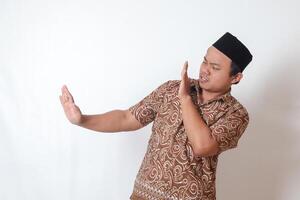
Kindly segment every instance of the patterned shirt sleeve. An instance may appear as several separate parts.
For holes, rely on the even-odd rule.
[[[129,110],[142,125],[145,126],[152,122],[155,118],[159,108],[162,105],[165,92],[166,92],[167,87],[170,80],[163,83],[149,94],[137,103],[129,108]]]
[[[227,113],[224,117],[220,119],[210,127],[212,131],[212,135],[219,145],[219,150],[218,154],[219,154],[227,150],[237,147],[238,143],[238,141],[244,132],[248,125],[249,121],[249,116],[245,108],[241,108],[231,112]]]

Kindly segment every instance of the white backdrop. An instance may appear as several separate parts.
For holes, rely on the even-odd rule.
[[[248,46],[253,55],[253,60],[245,70],[243,80],[232,88],[232,94],[248,109],[250,116],[249,126],[239,142],[238,148],[223,153],[219,158],[217,177],[217,199],[225,200],[298,200],[300,196],[299,188],[300,170],[299,139],[300,127],[299,78],[300,48],[299,3],[295,1],[261,1],[257,0],[197,1],[128,0],[124,1],[76,0],[0,0],[0,141],[0,200],[97,200],[101,199],[116,200],[128,199],[132,191],[134,180],[146,150],[152,124],[138,131],[117,133],[101,133],[71,125],[65,117],[59,101],[60,89],[63,84],[67,85],[74,97],[76,103],[84,114],[99,114],[115,109],[125,109],[139,101],[166,80],[180,79],[181,68],[185,60],[189,61],[189,77],[198,78],[199,66],[208,47],[227,31],[235,35]]]

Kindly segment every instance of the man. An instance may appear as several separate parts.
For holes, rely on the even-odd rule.
[[[153,121],[152,133],[148,145],[146,153],[135,180],[133,191],[130,197],[131,200],[216,200],[216,172],[218,157],[224,151],[237,147],[238,141],[249,123],[249,116],[246,108],[231,95],[231,85],[236,84],[243,78],[242,72],[252,59],[252,55],[245,45],[228,31],[212,45],[208,49],[200,68],[199,79],[190,79],[187,74],[188,62],[184,64],[181,74],[181,80],[169,80],[165,82],[136,104],[125,110],[114,110],[100,115],[82,115],[79,109],[75,104],[72,96],[64,85],[62,89],[62,95],[60,99],[67,117],[71,123],[97,131],[104,132],[132,131],[143,127]]]

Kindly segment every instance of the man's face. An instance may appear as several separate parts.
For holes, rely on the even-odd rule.
[[[211,46],[212,47],[209,47],[205,56],[204,57],[200,67],[199,78],[199,84],[201,88],[210,92],[224,92],[228,90],[231,86],[232,77],[230,77],[231,63],[231,59],[229,58],[217,49],[215,47]]]

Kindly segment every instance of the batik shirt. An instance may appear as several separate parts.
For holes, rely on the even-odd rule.
[[[231,94],[231,89],[226,93],[204,103],[200,103],[199,99],[202,89],[199,85],[198,79],[190,79],[190,94],[199,114],[210,129],[212,137],[216,140],[219,146],[219,152],[212,156],[195,156],[185,130],[182,118],[181,104],[178,95],[180,80],[169,80],[163,83],[144,98],[134,105],[129,108],[130,111],[141,124],[145,126],[152,122],[152,133],[149,140],[146,152],[137,175],[136,174],[133,191],[130,197],[131,200],[216,200],[216,172],[218,160],[218,156],[225,151],[237,147],[238,141],[248,125],[249,119],[248,113],[244,106],[240,103]]]

